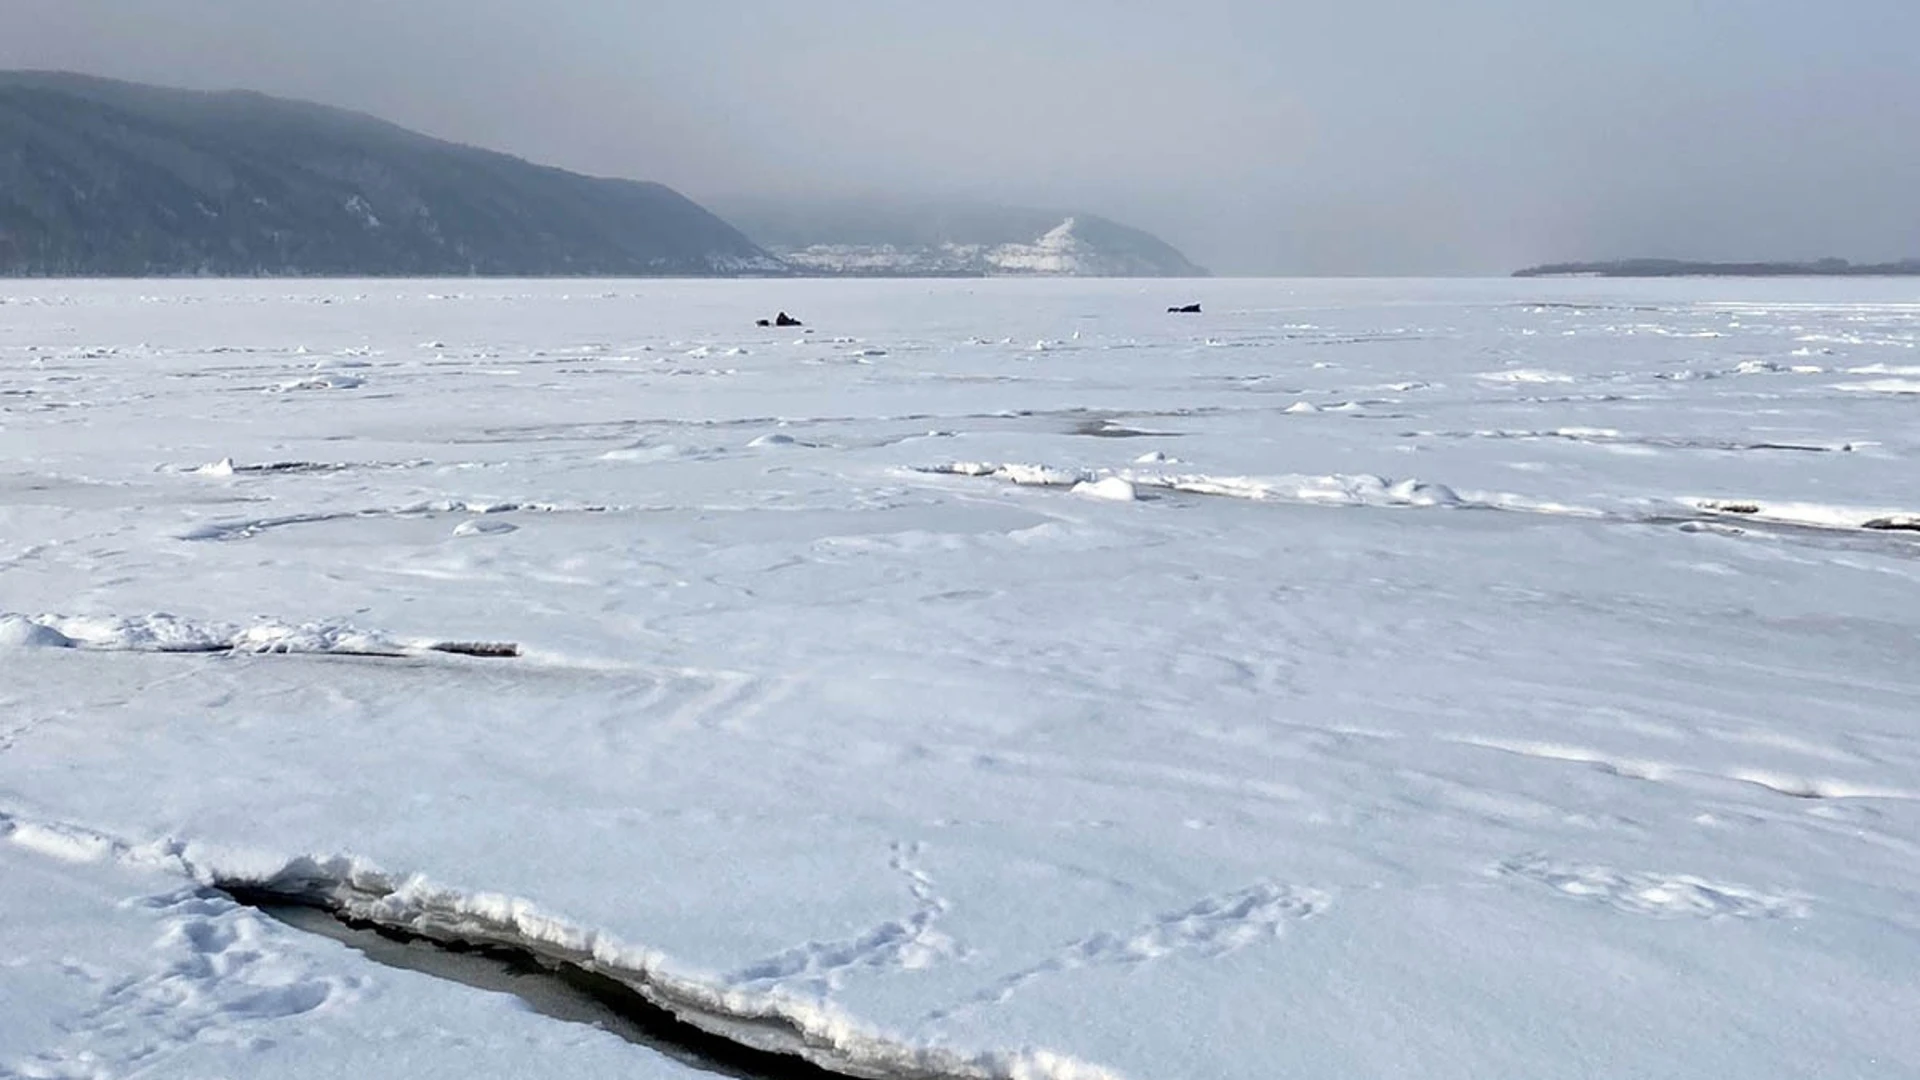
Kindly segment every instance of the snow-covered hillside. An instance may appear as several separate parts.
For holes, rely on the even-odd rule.
[[[518,949],[503,980],[568,963],[718,1039],[809,1056],[835,1076],[1020,1080],[1264,1080],[1271,1077],[1907,1077],[1920,1075],[1920,495],[1920,303],[1907,284],[1880,281],[974,282],[35,282],[0,290],[0,1075],[23,1077],[662,1077],[799,1074],[716,1064],[707,1049],[549,1015],[416,959],[442,950],[347,932],[329,916],[444,943]],[[783,308],[805,329],[751,325]]]
[[[1207,274],[1169,244],[1149,234],[1094,215],[1011,208],[904,203],[876,200],[847,204],[720,203],[722,214],[801,273],[834,276],[1049,276],[1086,277],[1199,277]]]
[[[1086,238],[1077,218],[1070,217],[1029,243],[975,244],[944,243],[926,247],[902,247],[895,245],[818,245],[777,251],[787,264],[803,272],[834,275],[899,276],[946,276],[1167,277],[1167,262],[1121,246],[1105,247]]]

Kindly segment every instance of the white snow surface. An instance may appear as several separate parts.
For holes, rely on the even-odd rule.
[[[0,1076],[684,1076],[687,1065],[467,987],[387,967],[226,900],[212,885],[257,882],[397,927],[590,962],[707,1026],[863,1074],[1067,1078],[1920,1076],[1920,428],[1905,381],[1920,343],[1920,291],[1900,280],[1209,281],[1203,317],[1164,315],[1193,285],[1075,280],[856,282],[0,282]],[[794,339],[751,324],[786,309],[817,331]],[[445,655],[445,642],[515,643],[518,656]]]

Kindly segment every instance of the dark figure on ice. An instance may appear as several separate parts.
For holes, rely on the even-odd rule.
[[[1193,303],[1187,305],[1170,307],[1167,309],[1169,313],[1192,314],[1200,314],[1202,311],[1201,304],[1197,303]]]
[[[798,327],[803,325],[800,320],[793,318],[782,310],[777,316],[775,320],[774,325],[778,327]]]

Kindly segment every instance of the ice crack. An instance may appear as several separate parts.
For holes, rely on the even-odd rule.
[[[264,909],[309,908],[358,929],[434,943],[453,952],[478,952],[528,963],[601,988],[628,1007],[638,1001],[697,1033],[685,1039],[748,1057],[767,1068],[755,1072],[707,1058],[707,1067],[741,1076],[855,1077],[864,1080],[1117,1080],[1111,1071],[1040,1049],[969,1053],[872,1030],[823,1001],[800,999],[788,993],[675,972],[663,956],[545,912],[528,899],[446,889],[418,876],[394,875],[347,856],[304,856],[279,862],[206,851],[173,840],[139,847],[82,827],[28,822],[0,812],[0,838],[49,857],[81,862],[114,861],[143,865],[184,876],[234,902]],[[946,907],[913,860],[919,848],[904,844],[895,848],[893,864],[906,878],[921,907],[904,923],[924,927]]]

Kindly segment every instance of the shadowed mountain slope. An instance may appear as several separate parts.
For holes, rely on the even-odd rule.
[[[652,183],[584,176],[502,154],[430,138],[361,114],[242,91],[210,93],[169,89],[61,73],[0,71],[0,274],[19,276],[240,275],[718,275],[785,272],[785,267],[726,223],[667,187]]]

